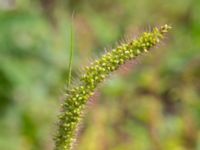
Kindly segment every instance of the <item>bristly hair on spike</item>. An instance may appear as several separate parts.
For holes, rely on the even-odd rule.
[[[133,60],[138,56],[144,53],[149,51],[150,49],[156,45],[164,38],[164,34],[172,27],[168,25],[164,25],[159,28],[155,27],[151,32],[144,32],[140,37],[135,39],[131,41],[120,45],[108,52],[107,52],[98,59],[93,62],[88,66],[84,67],[84,73],[81,75],[79,84],[75,86],[72,86],[72,88],[67,90],[67,96],[62,105],[62,110],[59,119],[57,134],[55,138],[55,150],[71,150],[76,139],[76,135],[82,117],[88,101],[94,94],[95,90],[98,86],[101,83],[114,71],[118,70],[120,66],[121,66],[131,60]]]

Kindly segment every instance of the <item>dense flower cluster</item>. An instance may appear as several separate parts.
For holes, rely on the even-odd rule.
[[[62,111],[59,117],[59,126],[57,135],[55,139],[56,143],[56,150],[70,150],[75,139],[76,131],[86,104],[89,99],[93,94],[95,89],[103,80],[109,76],[109,74],[118,69],[122,65],[126,62],[135,58],[144,52],[148,52],[150,48],[158,44],[163,37],[164,33],[168,32],[171,27],[167,25],[165,25],[158,28],[154,28],[152,32],[144,32],[142,36],[137,39],[132,41],[129,43],[125,43],[118,47],[105,54],[98,60],[94,62],[89,66],[85,67],[85,73],[81,77],[80,81],[80,85],[67,91],[68,96],[62,105]]]

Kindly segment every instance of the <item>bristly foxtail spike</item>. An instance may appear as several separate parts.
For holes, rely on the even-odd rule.
[[[99,84],[103,82],[112,72],[118,70],[120,66],[121,66],[130,60],[134,60],[138,56],[144,53],[149,51],[152,47],[156,46],[163,38],[165,33],[172,27],[168,25],[164,25],[159,28],[154,27],[152,32],[145,32],[138,38],[131,41],[127,43],[123,43],[110,51],[105,53],[104,55],[89,65],[84,71],[80,78],[80,82],[78,85],[74,86],[69,90],[68,95],[63,104],[63,108],[60,117],[59,116],[58,132],[55,139],[55,150],[71,150],[76,137],[75,138],[78,128],[78,127],[87,103],[92,95],[93,95],[95,90]]]

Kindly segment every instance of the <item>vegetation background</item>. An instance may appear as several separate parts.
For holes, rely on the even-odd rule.
[[[136,36],[144,31],[149,31],[151,27],[168,23],[172,25],[173,29],[170,35],[157,49],[137,60],[134,66],[127,66],[128,69],[123,69],[113,76],[111,80],[107,80],[99,89],[94,99],[89,106],[80,129],[76,146],[76,150],[200,150],[200,48],[200,0],[194,0],[112,0],[0,0],[0,150],[53,150],[53,144],[52,137],[55,133],[55,124],[67,77],[69,57],[71,15],[75,12],[73,23],[75,42],[75,48],[72,74],[74,80],[80,72],[80,67],[86,64],[104,52],[104,47],[113,47],[125,36],[131,35]]]

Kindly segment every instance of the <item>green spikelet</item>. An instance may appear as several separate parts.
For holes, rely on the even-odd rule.
[[[125,43],[110,51],[105,54],[99,59],[95,61],[89,66],[85,67],[85,73],[81,76],[80,80],[80,84],[76,87],[68,90],[67,92],[68,96],[62,105],[62,111],[59,117],[58,132],[56,136],[55,141],[56,145],[55,150],[71,150],[74,142],[78,126],[80,121],[87,102],[93,94],[95,89],[103,80],[109,76],[109,74],[116,70],[127,61],[135,59],[136,57],[144,52],[148,52],[152,47],[159,43],[163,36],[171,27],[167,25],[165,25],[158,28],[154,28],[152,32],[144,32],[142,36],[137,39],[132,41],[129,43]]]

